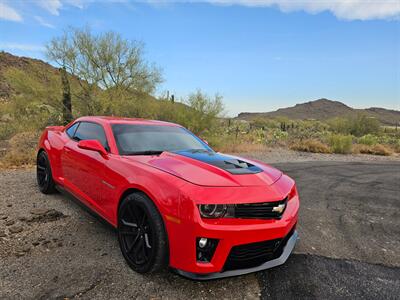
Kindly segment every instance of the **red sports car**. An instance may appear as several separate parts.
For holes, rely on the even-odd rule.
[[[118,230],[118,237],[122,254],[131,268],[140,273],[153,272],[169,266],[182,275],[194,279],[203,280],[244,274],[273,267],[284,263],[294,248],[298,236],[296,229],[299,206],[299,199],[295,182],[278,170],[261,162],[214,152],[205,142],[180,125],[160,121],[107,117],[82,117],[64,127],[56,126],[46,128],[40,139],[37,157],[37,180],[41,192],[48,194],[56,191],[56,187],[72,194],[98,215]]]

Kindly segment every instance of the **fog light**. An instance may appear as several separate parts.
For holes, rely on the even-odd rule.
[[[200,238],[198,243],[200,248],[204,248],[207,244],[207,238]]]
[[[196,257],[198,262],[211,262],[213,256],[216,250],[218,243],[219,240],[210,238],[198,237],[196,240]]]

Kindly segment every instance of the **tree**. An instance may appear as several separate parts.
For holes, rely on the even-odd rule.
[[[222,96],[216,94],[213,98],[205,94],[200,90],[198,90],[194,93],[190,94],[188,98],[185,103],[192,108],[192,119],[189,127],[196,133],[200,133],[207,129],[211,129],[218,117],[224,113],[224,105],[222,101]]]
[[[160,70],[146,61],[143,52],[144,47],[142,43],[135,41],[131,41],[124,39],[117,33],[113,32],[109,32],[98,34],[93,34],[88,28],[84,29],[76,29],[72,28],[65,31],[63,35],[52,39],[46,46],[47,52],[47,57],[78,78],[82,91],[76,96],[85,103],[88,114],[94,114],[99,110],[98,95],[101,91],[107,91],[111,101],[120,97],[122,94],[127,95],[137,93],[153,93],[158,84],[162,82],[162,78]]]

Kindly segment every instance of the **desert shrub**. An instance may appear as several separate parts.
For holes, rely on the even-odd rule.
[[[16,126],[15,128],[14,124],[8,123],[0,123],[0,140],[6,140],[13,136],[14,135],[16,131]]]
[[[269,128],[279,128],[280,124],[279,122],[273,119],[261,118],[255,118],[251,123],[252,127],[259,128],[264,128],[262,129]]]
[[[22,132],[13,136],[9,141],[9,148],[7,152],[2,159],[2,164],[6,166],[11,166],[30,165],[35,163],[36,153],[36,147],[38,142],[39,136],[39,132]]]
[[[305,140],[296,142],[289,147],[293,150],[305,152],[320,153],[331,153],[331,151],[329,147],[321,142],[317,140],[313,139],[307,139]]]
[[[353,152],[356,153],[366,154],[379,155],[388,156],[392,154],[393,153],[392,149],[391,149],[387,146],[380,144],[372,145],[358,144],[353,146]]]
[[[351,152],[352,146],[352,135],[347,135],[335,134],[330,136],[329,141],[329,142],[332,152],[342,154],[346,154]]]
[[[328,121],[331,129],[332,130],[337,133],[347,135],[353,135],[359,137],[369,134],[378,134],[381,130],[380,126],[380,122],[375,118],[369,116],[365,114],[358,114],[355,116],[351,116],[344,118],[336,118]]]
[[[367,145],[371,146],[377,144],[378,142],[378,138],[377,136],[370,134],[368,134],[361,137],[357,140],[359,144]]]
[[[394,151],[394,152],[399,153],[400,153],[400,138],[397,138],[393,140],[390,144],[390,145]]]
[[[265,138],[266,138],[266,142],[269,144],[276,145],[284,145],[289,135],[288,132],[282,130],[278,128],[273,128],[275,129],[270,129],[268,130]]]

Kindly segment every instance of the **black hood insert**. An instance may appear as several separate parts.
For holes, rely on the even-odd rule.
[[[240,175],[245,174],[254,174],[259,173],[263,171],[262,169],[248,162],[211,151],[203,150],[184,150],[180,151],[173,151],[173,153],[194,159],[214,166],[224,170],[232,174]]]

